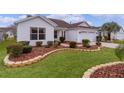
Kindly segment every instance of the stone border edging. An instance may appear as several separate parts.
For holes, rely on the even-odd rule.
[[[65,50],[77,50],[82,51],[93,52],[101,50],[100,49],[100,47],[98,47],[98,48],[93,50],[85,49],[73,49],[67,48],[57,49],[49,52],[41,56],[41,55],[38,56],[34,58],[28,60],[22,61],[16,61],[16,62],[9,60],[9,55],[7,55],[4,59],[4,64],[8,67],[20,67],[31,64],[36,63],[40,60],[44,59],[45,57],[55,52]]]
[[[103,64],[97,65],[93,67],[92,67],[86,71],[84,73],[82,77],[83,78],[90,78],[91,74],[92,74],[97,70],[103,67],[116,65],[119,64],[124,64],[124,62],[118,61],[119,62],[115,62]]]

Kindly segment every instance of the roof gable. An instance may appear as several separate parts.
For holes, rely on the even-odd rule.
[[[24,22],[37,18],[39,18],[51,25],[55,27],[55,26],[59,26],[54,22],[45,17],[41,16],[33,16],[31,17],[25,18],[21,20],[15,22],[15,24],[23,23]]]

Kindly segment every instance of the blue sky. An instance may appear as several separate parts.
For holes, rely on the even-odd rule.
[[[61,19],[66,21],[70,23],[72,23],[82,21],[86,21],[93,26],[101,26],[103,23],[112,21],[117,22],[120,26],[124,27],[124,15],[122,14],[42,14],[40,15],[46,16],[50,18],[52,18]],[[11,25],[16,21],[22,19],[26,17],[26,14],[0,14],[0,27],[3,27]]]

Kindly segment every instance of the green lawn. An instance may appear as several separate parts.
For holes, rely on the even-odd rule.
[[[16,42],[13,40],[7,40],[5,41],[0,43],[0,77],[30,77],[28,78],[33,77],[64,77],[68,78],[72,77],[76,78],[80,78],[85,71],[89,68],[96,65],[111,62],[116,61],[119,59],[115,56],[114,51],[114,49],[111,49],[105,48],[100,51],[96,52],[89,52],[71,51],[61,51],[53,54],[49,56],[43,60],[39,62],[28,66],[17,68],[8,68],[3,64],[3,60],[6,54],[6,49],[5,49],[7,45]]]
[[[113,43],[120,44],[124,44],[124,40],[114,40]]]

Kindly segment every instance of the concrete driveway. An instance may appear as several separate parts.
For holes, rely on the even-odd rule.
[[[111,48],[115,48],[119,46],[119,44],[109,43],[102,42],[102,46],[105,47]],[[69,47],[69,44],[64,43],[60,44],[65,47]],[[90,45],[95,45],[96,43],[95,42],[91,42]],[[83,45],[81,44],[76,45],[79,46],[79,47]]]
[[[102,42],[102,46],[105,47],[111,48],[115,48],[119,46],[119,44],[109,43]]]

